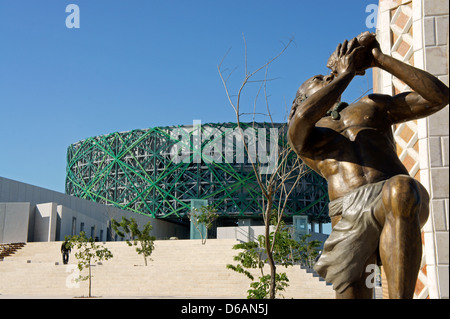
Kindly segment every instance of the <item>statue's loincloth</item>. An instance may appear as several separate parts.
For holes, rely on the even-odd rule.
[[[381,231],[381,227],[375,218],[373,212],[376,205],[381,198],[381,191],[383,186],[386,181],[382,181],[377,183],[365,185],[354,190],[342,197],[329,203],[329,214],[331,218],[342,214],[342,218],[333,228],[330,235],[324,244],[322,255],[314,267],[317,273],[327,281],[332,283],[334,288],[338,293],[342,293],[349,285],[361,278],[366,261],[377,251]]]

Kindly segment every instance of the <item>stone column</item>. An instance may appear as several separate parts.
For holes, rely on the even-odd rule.
[[[422,232],[423,254],[421,268],[416,285],[415,298],[448,298],[448,283],[449,263],[448,259],[449,201],[449,173],[448,152],[449,138],[448,107],[427,118],[400,124],[394,128],[394,135],[397,145],[397,153],[410,174],[426,187],[431,196],[430,217]],[[448,45],[449,5],[447,0],[380,0],[377,25],[377,38],[384,53],[389,54],[397,59],[429,72],[448,85]],[[374,69],[373,76],[374,92],[392,95],[411,90],[406,84],[386,72]],[[383,291],[387,287],[383,281]]]

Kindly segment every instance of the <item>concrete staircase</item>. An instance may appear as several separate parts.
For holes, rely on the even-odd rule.
[[[4,244],[0,244],[0,261],[1,261],[6,257],[10,256],[20,249],[26,245],[26,243],[6,243]]]
[[[114,257],[92,267],[92,295],[106,297],[179,298],[246,298],[250,280],[244,276],[226,268],[226,264],[231,263],[235,264],[232,257],[238,253],[231,248],[238,241],[226,239],[210,239],[202,246],[200,240],[167,240],[155,241],[155,249],[147,266],[145,266],[143,257],[137,254],[134,247],[130,247],[124,242],[107,242],[103,245],[113,252]],[[0,294],[4,296],[19,296],[78,297],[88,295],[88,281],[77,283],[72,280],[79,274],[76,265],[77,261],[72,250],[68,265],[63,265],[60,250],[61,242],[34,243],[30,242],[12,256],[6,257],[0,263]],[[297,266],[288,268],[278,267],[278,272],[286,272],[291,284],[283,294],[285,298],[307,298],[311,299],[334,298],[334,290],[321,281]],[[259,270],[254,270],[255,277],[259,274]],[[82,274],[86,275],[88,270],[83,270]],[[265,272],[269,272],[268,266]]]

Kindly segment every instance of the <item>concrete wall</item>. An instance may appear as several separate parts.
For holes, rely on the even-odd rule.
[[[149,221],[153,227],[151,234],[158,239],[163,239],[175,236],[179,238],[189,238],[188,229],[184,226],[142,215],[114,207],[101,204],[16,181],[0,177],[0,242],[52,241],[57,240],[63,240],[66,235],[78,234],[83,226],[86,235],[105,241],[108,237],[114,240],[114,234],[108,236],[109,221],[113,218],[119,221],[124,217],[129,218],[133,217],[141,227]],[[73,221],[75,233],[72,232],[72,225]]]
[[[67,236],[78,234],[82,231],[84,231],[88,237],[98,238],[101,241],[105,241],[107,233],[107,219],[94,218],[97,216],[90,216],[77,211],[71,209],[62,205],[57,205],[57,214],[60,218],[60,228],[59,235],[57,240],[64,240],[64,237]]]
[[[244,242],[255,241],[257,240],[258,236],[265,234],[265,226],[238,226],[234,227],[217,227],[217,239],[236,239]],[[274,226],[270,226],[270,232],[274,231]]]
[[[239,240],[243,242],[256,241],[259,235],[265,235],[265,226],[239,226],[235,227],[217,227],[217,239],[235,239]],[[320,233],[310,232],[311,236],[309,240],[318,240],[322,242],[322,244],[319,249],[322,249],[323,244],[329,235]],[[270,226],[270,232],[274,231],[274,226]]]
[[[29,237],[28,227],[30,224],[30,216],[32,215],[32,211],[29,203],[0,203],[0,243],[5,242],[27,242]],[[31,218],[31,224],[33,221]],[[32,232],[29,234],[32,235]]]
[[[39,204],[35,206],[34,214],[34,228],[33,241],[38,242],[56,241],[56,226],[57,222],[56,209],[56,203],[46,203],[44,204]],[[31,224],[30,227],[33,227]]]

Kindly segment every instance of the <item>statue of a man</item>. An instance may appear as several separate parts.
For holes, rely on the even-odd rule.
[[[365,281],[371,273],[366,271],[367,265],[381,263],[386,273],[390,298],[412,298],[422,257],[421,228],[429,216],[429,196],[425,188],[416,180],[409,176],[408,172],[397,156],[392,129],[392,125],[429,116],[445,107],[449,102],[449,92],[447,86],[430,74],[383,54],[374,34],[366,32],[351,40],[340,43],[326,65],[333,71],[327,76],[318,75],[309,79],[299,87],[290,115],[288,136],[291,146],[303,161],[327,180],[330,201],[329,210],[332,223],[332,231],[324,246],[322,255],[315,267],[316,271],[328,281],[333,283],[337,298],[372,298],[372,289]],[[415,91],[401,93],[394,96],[379,94],[371,94],[350,105],[340,101],[341,95],[355,76],[364,74],[367,68],[377,67],[390,73],[407,84]]]

